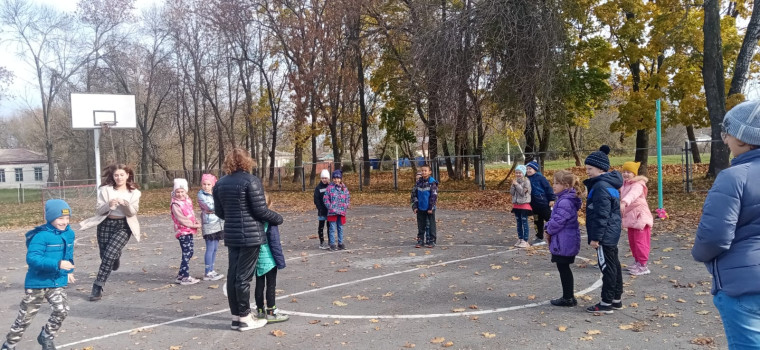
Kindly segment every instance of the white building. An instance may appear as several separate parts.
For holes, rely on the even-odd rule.
[[[46,183],[46,179],[49,167],[47,163],[47,159],[45,155],[25,149],[0,149],[0,188],[18,188],[19,186],[28,187],[43,187]]]

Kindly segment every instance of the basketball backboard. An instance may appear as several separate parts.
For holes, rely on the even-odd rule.
[[[92,129],[101,128],[103,123],[108,124],[108,127],[114,129],[121,129],[136,128],[136,112],[135,95],[101,94],[92,94],[72,93],[70,96],[71,105],[72,129]]]

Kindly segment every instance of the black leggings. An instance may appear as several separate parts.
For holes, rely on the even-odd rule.
[[[266,301],[267,307],[271,309],[275,307],[275,298],[276,284],[277,268],[275,267],[264,275],[256,277],[255,296],[255,301],[258,309],[264,309],[264,290],[266,286]]]
[[[560,263],[556,263],[559,272],[562,285],[564,299],[570,299],[574,297],[574,278],[569,264]]]

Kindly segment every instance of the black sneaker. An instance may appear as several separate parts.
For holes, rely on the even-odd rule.
[[[613,302],[611,303],[611,307],[616,310],[619,310],[623,308],[623,306],[622,301],[620,302]]]
[[[42,350],[55,350],[56,348],[53,341],[54,340],[54,336],[46,332],[44,326],[37,338],[38,343],[42,346]]]
[[[429,248],[433,248],[435,247],[435,243],[429,243],[431,242],[427,243],[426,247]]]
[[[6,343],[5,341],[2,345],[2,347],[0,349],[5,350],[14,350],[15,348],[15,346],[12,346]]]
[[[234,319],[231,323],[231,329],[234,330],[239,330],[240,326],[240,322],[235,320]]]
[[[343,244],[338,244],[337,246],[338,250],[346,250],[345,245]]]
[[[615,311],[614,310],[611,305],[602,305],[601,303],[597,303],[596,305],[591,306],[586,309],[587,312],[592,313],[598,313],[611,314]]]
[[[570,299],[562,298],[558,298],[550,301],[551,304],[555,306],[570,307],[576,306],[578,301],[574,298],[568,298]]]
[[[337,251],[338,249],[336,245],[330,245],[329,248],[330,251]]]
[[[421,248],[423,246],[423,242],[418,240],[415,246],[415,248]]]

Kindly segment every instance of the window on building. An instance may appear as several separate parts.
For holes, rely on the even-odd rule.
[[[35,181],[42,181],[43,177],[42,172],[42,167],[35,167],[34,170],[34,175]]]
[[[5,171],[4,169],[0,169],[0,182],[6,182],[5,175]]]
[[[22,182],[24,181],[23,176],[23,169],[21,168],[15,168],[15,178],[16,182]]]

